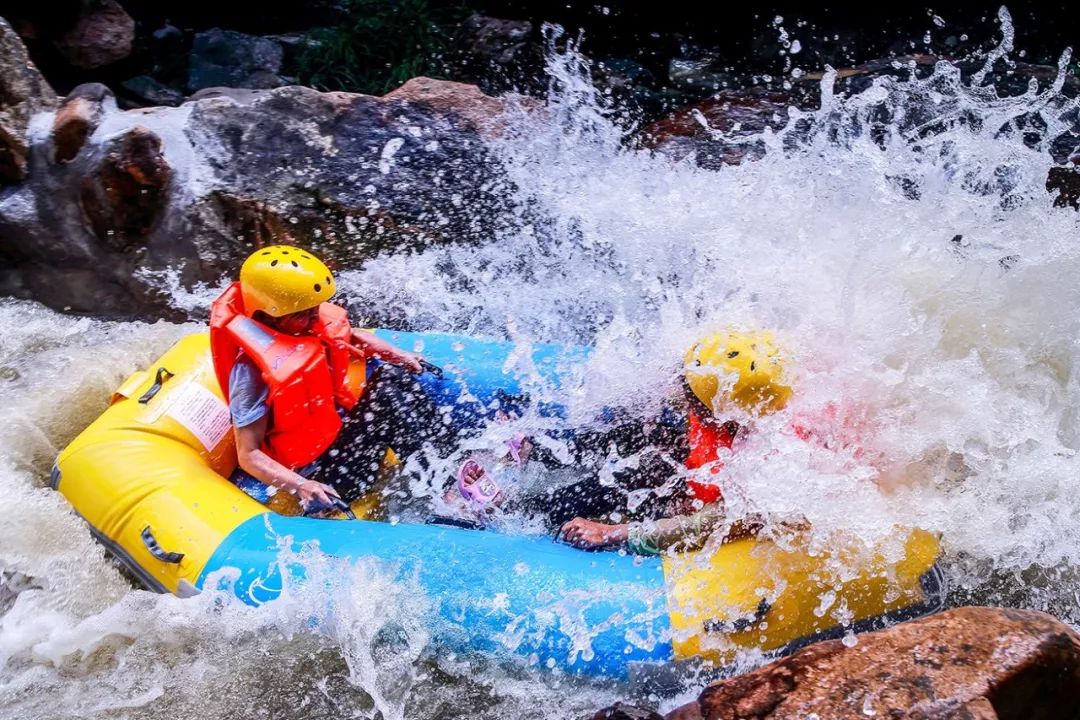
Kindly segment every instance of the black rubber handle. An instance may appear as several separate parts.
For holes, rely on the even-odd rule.
[[[762,598],[758,605],[752,618],[739,618],[733,621],[728,621],[708,620],[703,623],[703,627],[706,632],[719,632],[728,634],[742,632],[750,629],[762,621],[771,609],[773,607],[766,599]]]
[[[442,368],[424,359],[420,359],[419,362],[422,368],[427,372],[432,374],[437,378],[442,380],[444,373]]]
[[[159,367],[156,374],[154,384],[138,399],[138,403],[143,404],[147,404],[161,389],[164,382],[175,375],[164,367]]]
[[[429,525],[440,525],[464,529],[475,530],[482,530],[483,526],[477,522],[465,519],[434,515],[427,518],[425,523]]]
[[[346,515],[347,519],[352,520],[356,520],[357,518],[354,512],[352,511],[350,506],[343,500],[339,498],[335,498],[333,502],[333,507]]]
[[[165,551],[159,544],[153,534],[150,526],[146,526],[141,533],[141,537],[147,549],[153,557],[163,562],[173,564],[179,564],[184,557],[183,553]]]

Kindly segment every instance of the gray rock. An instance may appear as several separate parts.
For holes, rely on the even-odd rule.
[[[10,260],[0,274],[0,292],[39,299],[52,307],[107,316],[185,317],[160,290],[151,273],[167,269],[177,273],[181,284],[217,283],[223,275],[232,275],[252,248],[280,241],[305,245],[330,260],[353,265],[375,255],[441,242],[467,241],[489,236],[509,218],[499,166],[485,148],[485,138],[500,132],[504,101],[483,95],[474,86],[418,78],[382,98],[348,93],[323,93],[301,87],[254,90],[202,90],[178,108],[162,107],[123,112],[110,105],[99,127],[65,165],[52,163],[52,140],[43,137],[29,148],[27,181],[0,197],[0,255]]]
[[[276,76],[282,70],[283,48],[279,43],[271,39],[216,28],[196,35],[190,56],[188,90],[195,91],[209,87],[218,86],[267,88],[280,86],[284,83]]]
[[[184,94],[180,91],[166,85],[147,75],[141,75],[122,82],[122,87],[127,90],[148,105],[167,106],[178,106],[184,101]]]
[[[462,25],[462,31],[466,40],[470,54],[475,58],[484,62],[499,65],[507,65],[517,60],[529,42],[533,28],[531,22],[509,20],[473,14]]]
[[[26,134],[31,116],[36,113],[53,109],[58,106],[58,97],[31,61],[21,40],[12,28],[4,19],[0,17],[0,186],[16,182],[26,177],[28,148]]]

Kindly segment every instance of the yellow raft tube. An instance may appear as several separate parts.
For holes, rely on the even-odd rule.
[[[95,536],[149,588],[184,596],[222,587],[253,606],[273,600],[289,582],[303,582],[303,568],[279,562],[281,550],[317,543],[320,552],[339,559],[371,558],[422,588],[432,599],[432,642],[442,650],[524,658],[528,662],[573,673],[628,678],[635,670],[688,661],[729,664],[741,650],[781,651],[813,640],[871,628],[938,609],[941,600],[937,539],[926,531],[904,530],[877,549],[842,544],[829,551],[810,549],[802,538],[780,544],[754,539],[735,540],[712,551],[657,558],[580,551],[542,537],[513,536],[444,526],[319,519],[296,516],[295,500],[283,496],[274,508],[260,504],[226,480],[237,465],[229,416],[213,371],[207,334],[185,337],[147,369],[132,376],[115,392],[110,406],[58,456],[52,482],[90,526]],[[427,378],[434,397],[454,407],[457,419],[527,396],[505,368],[511,345],[448,335],[377,332],[399,346],[419,348],[446,371],[442,379]],[[532,365],[554,382],[583,356],[556,346],[535,346]],[[370,516],[374,503],[355,505],[359,517]]]

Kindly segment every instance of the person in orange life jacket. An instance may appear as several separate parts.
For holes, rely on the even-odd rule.
[[[719,472],[723,465],[723,454],[730,451],[743,426],[727,414],[736,408],[753,415],[775,412],[786,404],[792,391],[785,381],[781,354],[768,333],[721,332],[702,338],[687,352],[682,381],[688,407],[687,437],[689,449],[685,464],[688,469]],[[589,549],[625,544],[632,553],[657,554],[672,546],[680,545],[687,549],[702,544],[725,519],[722,494],[718,484],[709,482],[700,473],[686,482],[686,498],[691,512],[648,522],[608,524],[578,517],[562,525],[561,533],[569,544]],[[752,533],[756,523],[746,522],[734,527],[731,537]]]
[[[440,431],[437,410],[412,375],[423,372],[422,359],[349,325],[345,310],[328,302],[337,291],[332,274],[318,258],[297,247],[279,245],[256,250],[243,264],[239,279],[214,302],[211,311],[211,346],[216,375],[228,399],[236,439],[239,467],[232,479],[248,493],[265,502],[276,488],[295,495],[306,509],[328,508],[341,498],[355,500],[374,479],[388,446],[405,457]],[[352,356],[379,361],[376,368],[358,376]]]

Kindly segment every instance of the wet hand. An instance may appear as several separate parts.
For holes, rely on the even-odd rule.
[[[305,480],[297,486],[295,494],[305,508],[328,508],[333,506],[335,499],[341,499],[335,489],[328,485],[312,480]]]
[[[416,374],[421,374],[425,371],[423,365],[421,364],[422,356],[418,354],[406,352],[401,352],[397,364],[407,368],[412,372]]]
[[[621,544],[627,540],[627,525],[610,525],[593,521],[578,517],[566,523],[562,527],[561,532],[566,541],[573,546],[584,549],[592,549]]]

